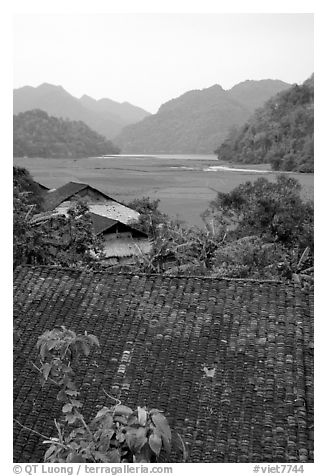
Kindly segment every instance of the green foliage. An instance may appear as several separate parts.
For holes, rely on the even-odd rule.
[[[115,153],[119,153],[119,149],[112,144],[109,140],[90,129],[86,124],[81,121],[72,121],[50,116],[45,112],[37,109],[31,111],[27,111],[14,116],[13,127],[13,151],[15,157],[35,157],[52,158],[83,157]]]
[[[13,182],[14,190],[19,194],[24,195],[26,204],[33,205],[34,213],[40,211],[43,201],[43,193],[39,185],[35,182],[27,169],[20,167],[13,166]]]
[[[313,280],[313,203],[302,201],[300,185],[296,180],[280,175],[274,183],[261,178],[254,182],[246,182],[228,193],[218,193],[216,200],[212,202],[210,208],[204,215],[206,229],[186,228],[176,222],[167,221],[157,226],[150,255],[144,257],[133,269],[139,272],[151,273],[207,275],[221,277],[294,280],[302,283],[311,284]]]
[[[26,264],[56,265],[70,267],[79,267],[96,265],[103,252],[103,246],[101,240],[94,235],[91,219],[86,205],[82,202],[78,202],[68,211],[68,215],[52,216],[42,221],[35,220],[34,215],[35,206],[29,202],[25,194],[18,187],[14,185],[13,249],[14,266]]]
[[[209,227],[204,230],[196,228],[185,228],[181,223],[174,221],[170,221],[162,224],[157,229],[151,252],[149,255],[143,257],[133,268],[136,268],[138,272],[175,274],[208,274],[211,268],[215,251],[219,246],[224,237],[223,229],[217,230],[214,233]]]
[[[160,211],[158,207],[159,207],[160,199],[152,200],[148,197],[143,197],[140,199],[136,199],[128,203],[127,206],[135,210],[141,214],[141,216],[138,222],[133,224],[134,227],[144,232],[153,237],[157,236],[159,227],[169,221],[169,217],[165,214]]]
[[[277,179],[276,183],[270,182],[262,177],[254,182],[247,182],[237,187],[229,193],[218,193],[216,200],[211,203],[211,212],[217,220],[222,219],[229,223],[232,235],[236,238],[253,235],[258,236],[269,242],[278,242],[288,247],[298,246],[303,249],[308,246],[313,249],[313,202],[304,202],[300,194],[301,186],[295,179],[280,175]]]
[[[314,172],[314,144],[313,140],[314,128],[314,89],[312,77],[301,86],[296,85],[286,91],[282,92],[267,102],[263,108],[259,109],[245,125],[239,129],[231,131],[227,138],[216,151],[220,160],[241,163],[270,163],[274,170],[309,172]]]
[[[245,278],[249,277],[257,279],[275,279],[279,273],[279,267],[285,258],[286,254],[281,247],[274,243],[267,243],[261,238],[257,236],[248,236],[225,244],[217,250],[214,257],[213,272],[217,277]]]
[[[268,243],[263,239],[257,236],[249,236],[229,242],[222,246],[216,251],[213,263],[212,274],[217,277],[243,278],[262,279],[273,279],[292,280],[306,287],[313,283],[313,258],[312,251],[308,246],[301,254],[299,248],[289,249],[279,243]]]
[[[172,435],[168,422],[162,413],[156,409],[149,410],[143,406],[133,410],[116,399],[116,405],[108,407],[102,407],[88,425],[82,413],[83,404],[80,400],[80,394],[73,379],[74,375],[73,364],[78,361],[81,355],[88,356],[93,346],[99,346],[99,342],[95,335],[88,334],[80,335],[61,326],[45,333],[39,337],[37,344],[41,365],[38,369],[42,386],[48,383],[54,384],[60,388],[56,399],[63,403],[61,423],[56,422],[58,437],[49,439],[43,442],[50,445],[44,456],[44,462],[58,463],[97,462],[101,463],[140,462],[156,462],[162,452],[170,454]]]

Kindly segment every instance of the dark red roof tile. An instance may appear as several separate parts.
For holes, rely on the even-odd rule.
[[[53,419],[60,416],[60,406],[56,400],[56,388],[41,388],[32,364],[37,359],[36,342],[39,335],[59,324],[79,332],[87,331],[98,336],[101,347],[87,359],[82,359],[77,372],[87,417],[95,414],[99,405],[108,404],[103,389],[112,394],[119,391],[126,405],[157,407],[164,411],[173,429],[181,434],[188,447],[191,462],[313,462],[313,295],[292,284],[192,277],[176,277],[82,272],[70,269],[25,266],[16,269],[14,279],[14,313],[17,338],[14,360],[14,417],[27,427],[49,436],[54,434]],[[17,462],[41,462],[44,451],[42,438],[14,424],[14,457]],[[173,452],[171,461],[178,461],[179,455]]]

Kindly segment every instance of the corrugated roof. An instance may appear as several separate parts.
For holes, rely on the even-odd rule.
[[[54,190],[47,193],[44,200],[43,208],[46,212],[54,209],[58,206],[65,201],[70,199],[77,193],[85,189],[85,188],[89,188],[95,191],[100,194],[104,197],[110,200],[115,201],[114,199],[108,196],[102,192],[96,189],[88,184],[75,182],[70,182]]]
[[[125,224],[131,223],[138,220],[140,216],[138,212],[124,205],[117,202],[108,202],[110,203],[93,204],[89,204],[89,210],[96,214],[107,217],[111,219],[119,221]]]
[[[98,336],[101,347],[78,364],[77,373],[87,418],[96,413],[100,405],[111,405],[102,389],[111,394],[117,386],[121,391],[120,398],[127,406],[145,405],[163,410],[173,430],[181,434],[188,448],[190,462],[221,462],[292,463],[313,461],[313,294],[292,284],[192,277],[152,276],[79,271],[71,269],[25,266],[16,269],[14,277],[14,325],[17,341],[14,351],[14,415],[20,423],[45,435],[55,435],[53,419],[61,415],[61,405],[56,399],[57,389],[50,386],[41,389],[37,373],[31,364],[37,360],[36,341],[40,334],[61,324],[78,332],[88,331]],[[14,424],[14,459],[18,462],[41,462],[45,450],[41,437]],[[129,351],[131,358],[123,373],[118,370],[124,351]],[[179,461],[179,455],[173,451],[170,461]]]
[[[103,233],[103,232],[108,230],[115,226],[118,222],[115,220],[90,212],[91,217],[95,234],[97,235]]]

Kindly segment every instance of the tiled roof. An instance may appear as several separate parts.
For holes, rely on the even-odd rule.
[[[55,434],[53,420],[61,414],[54,387],[41,388],[32,363],[37,361],[36,342],[39,335],[57,325],[63,325],[78,332],[88,331],[98,336],[101,347],[78,364],[77,373],[87,416],[94,415],[100,405],[110,404],[103,390],[112,394],[119,388],[122,402],[133,407],[145,405],[163,410],[172,428],[181,434],[189,449],[189,462],[311,462],[313,458],[313,295],[292,284],[193,277],[174,277],[151,275],[110,274],[58,268],[25,266],[16,269],[14,277],[15,352],[14,361],[14,416],[22,425],[46,435]],[[14,457],[17,462],[40,462],[45,450],[41,437],[14,424]],[[124,350],[130,353],[130,360],[125,367],[121,365]],[[178,461],[179,455],[173,452],[171,461]]]
[[[87,188],[94,190],[99,194],[108,199],[112,201],[116,201],[115,200],[103,193],[96,189],[95,189],[88,184],[75,182],[70,182],[54,190],[47,193],[45,197],[43,207],[45,211],[49,211],[54,209],[60,205],[60,204],[74,196],[77,193]]]

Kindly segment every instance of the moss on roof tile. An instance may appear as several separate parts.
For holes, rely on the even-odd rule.
[[[95,414],[98,405],[108,404],[103,388],[109,393],[119,392],[124,403],[134,406],[146,405],[164,410],[172,428],[182,435],[189,449],[190,462],[313,462],[313,295],[292,284],[185,277],[153,276],[83,272],[70,269],[25,266],[17,269],[14,276],[14,314],[17,337],[14,360],[14,404],[15,418],[28,427],[50,436],[53,432],[53,419],[61,414],[52,388],[41,389],[32,364],[37,357],[35,344],[38,336],[46,330],[62,324],[78,332],[88,331],[98,336],[101,346],[88,360],[82,359],[77,372],[87,415]],[[45,447],[38,436],[14,424],[14,457],[17,462],[41,462]],[[173,453],[172,460],[178,462],[178,454]]]

